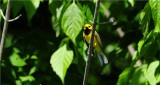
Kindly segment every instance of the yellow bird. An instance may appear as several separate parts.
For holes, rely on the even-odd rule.
[[[98,57],[101,64],[102,65],[108,63],[108,60],[102,50],[102,43],[99,35],[95,30],[94,37],[93,46],[95,50],[95,52],[96,52]],[[92,32],[92,25],[88,24],[85,24],[83,33],[83,37],[88,45],[90,42],[91,37],[92,33],[91,30]]]

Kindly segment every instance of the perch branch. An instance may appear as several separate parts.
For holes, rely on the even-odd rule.
[[[97,22],[96,23],[97,19],[98,12],[100,1],[101,0],[97,0],[94,14],[93,25],[92,33],[89,46],[88,51],[87,60],[85,68],[84,78],[83,81],[83,85],[86,85],[87,83],[88,76],[90,64],[91,55],[93,51],[93,40],[96,26]]]
[[[1,61],[3,49],[4,41],[7,33],[8,23],[9,18],[10,14],[10,7],[11,3],[10,0],[8,0],[6,11],[6,16],[5,14],[6,19],[4,20],[4,24],[2,34],[0,46],[0,61]]]

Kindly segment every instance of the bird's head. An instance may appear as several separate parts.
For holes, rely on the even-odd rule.
[[[92,30],[92,25],[88,24],[85,24],[84,26],[84,30]]]
[[[84,32],[86,35],[90,34],[90,33],[92,29],[92,25],[88,24],[85,24],[84,27]]]

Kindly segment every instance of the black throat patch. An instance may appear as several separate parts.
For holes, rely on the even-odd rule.
[[[89,35],[91,31],[91,29],[86,28],[84,31],[85,36],[86,35]]]

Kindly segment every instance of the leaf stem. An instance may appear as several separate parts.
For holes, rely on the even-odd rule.
[[[96,23],[97,19],[98,12],[100,1],[101,0],[97,0],[94,14],[93,26],[92,33],[91,37],[88,51],[87,60],[85,68],[84,78],[83,81],[83,85],[86,85],[87,83],[88,76],[89,70],[90,65],[91,55],[93,51],[93,42],[95,30],[97,22]]]

